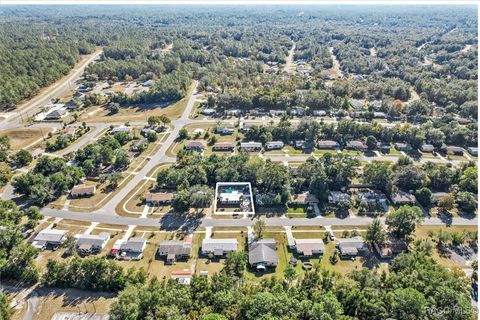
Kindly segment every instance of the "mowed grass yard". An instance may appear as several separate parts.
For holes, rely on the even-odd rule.
[[[151,116],[165,115],[172,120],[178,119],[182,114],[186,107],[190,95],[191,95],[194,85],[192,84],[185,98],[164,107],[159,107],[159,104],[155,104],[142,106],[121,107],[118,113],[113,115],[109,115],[110,111],[105,108],[107,107],[101,107],[101,110],[96,112],[86,112],[80,117],[80,121],[91,122],[117,122],[140,121],[146,121]]]
[[[0,132],[0,137],[7,137],[10,139],[11,149],[15,151],[25,148],[29,146],[37,141],[41,142],[40,141],[47,137],[48,133],[53,131],[53,128],[18,128],[14,129],[11,129]]]

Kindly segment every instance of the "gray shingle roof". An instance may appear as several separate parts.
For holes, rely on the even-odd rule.
[[[249,249],[249,264],[255,264],[265,262],[276,264],[278,263],[278,254],[276,251],[276,245],[274,239],[261,239],[254,242],[250,244]]]
[[[171,240],[167,241],[164,241],[160,243],[158,250],[159,256],[174,255],[178,256],[185,255],[190,255],[192,247],[191,244],[183,241],[175,240]]]

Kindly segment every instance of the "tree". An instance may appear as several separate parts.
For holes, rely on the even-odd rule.
[[[253,226],[253,228],[254,234],[256,238],[261,239],[266,228],[266,224],[264,219],[260,218],[256,220]]]
[[[182,214],[188,211],[190,207],[190,193],[185,189],[176,192],[172,200],[172,207],[176,213]]]
[[[0,319],[6,319],[4,320],[10,319],[11,313],[10,308],[8,302],[7,296],[2,292],[0,292]]]
[[[6,163],[4,162],[0,162],[0,187],[4,186],[5,185],[9,182],[13,175],[13,173],[10,166]]]
[[[121,172],[114,172],[108,177],[109,183],[111,187],[111,188],[116,189],[118,186],[118,184],[123,177],[122,176]]]
[[[203,208],[207,207],[211,204],[213,196],[213,190],[207,186],[201,185],[196,185],[189,189],[190,195],[190,206],[193,208]]]
[[[437,203],[438,210],[444,213],[448,213],[449,211],[453,209],[454,205],[454,200],[455,202],[453,195],[449,194],[446,194],[446,195],[439,199]]]
[[[423,206],[425,207],[429,207],[431,205],[432,201],[432,193],[429,188],[424,187],[419,189],[415,193],[417,201]]]
[[[181,141],[187,139],[189,135],[187,129],[183,128],[179,130],[178,140]]]
[[[212,313],[207,315],[206,315],[201,319],[204,320],[228,320],[225,316],[217,313]]]
[[[424,318],[426,313],[426,307],[425,309],[427,303],[424,295],[420,292],[413,288],[400,288],[393,291],[391,299],[392,303],[390,307],[390,312],[391,318],[396,319],[415,320]]]
[[[455,201],[459,209],[460,209],[464,212],[470,214],[475,213],[477,209],[477,197],[472,194],[473,193],[467,192],[458,192],[456,195],[456,199]]]
[[[369,184],[373,185],[380,190],[388,194],[390,194],[392,186],[392,178],[393,172],[390,165],[391,164],[379,162],[373,162],[365,165],[363,177],[364,181]]]
[[[297,275],[297,271],[296,270],[293,266],[289,264],[284,270],[284,277],[289,283],[296,279]]]
[[[340,303],[332,292],[328,292],[328,293],[319,297],[318,302],[315,302],[310,312],[310,316],[312,320],[335,319],[340,319],[344,312],[343,309],[342,304]]]
[[[423,219],[423,215],[422,211],[419,207],[406,205],[408,206],[403,206],[389,214],[386,219],[386,223],[389,227],[392,232],[396,237],[400,239],[404,239],[410,236],[415,229],[416,225],[420,223]]]
[[[425,172],[420,168],[409,165],[401,166],[395,173],[394,181],[397,187],[405,191],[416,190],[420,188],[423,184],[425,180],[426,176]]]
[[[65,241],[62,245],[63,248],[65,248],[65,255],[70,256],[77,256],[76,244],[76,240],[74,236],[72,235],[67,235],[67,237]]]
[[[375,218],[370,224],[367,229],[366,237],[365,238],[367,242],[371,245],[378,244],[376,245],[381,245],[385,242],[386,238],[386,233],[383,228],[383,226],[381,222],[378,218]]]
[[[18,164],[23,167],[31,163],[33,159],[32,155],[26,150],[22,149],[18,151],[13,157],[14,162]]]
[[[373,136],[368,136],[366,140],[367,149],[371,151],[376,149],[377,147],[378,142],[376,138]]]
[[[243,251],[234,251],[228,253],[225,262],[225,266],[223,270],[228,276],[242,278],[246,269],[247,263],[247,253]]]

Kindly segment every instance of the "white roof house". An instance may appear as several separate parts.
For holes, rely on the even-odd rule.
[[[119,126],[117,127],[116,127],[112,129],[112,133],[116,133],[123,132],[130,133],[132,129],[130,128],[132,127],[123,126]]]
[[[202,249],[201,247],[202,254],[208,254],[212,253],[216,256],[222,256],[228,252],[237,251],[238,243],[237,239],[217,239],[209,238],[202,241]]]
[[[295,246],[297,253],[303,256],[311,256],[317,254],[323,254],[325,246],[323,240],[319,238],[317,239],[295,239]]]
[[[284,143],[281,141],[271,141],[266,143],[266,148],[270,150],[273,149],[280,149],[284,147]]]

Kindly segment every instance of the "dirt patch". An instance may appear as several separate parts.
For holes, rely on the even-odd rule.
[[[0,138],[5,136],[9,137],[11,145],[11,150],[18,150],[29,146],[37,141],[41,142],[44,137],[47,137],[48,133],[53,130],[50,128],[20,128],[16,129],[11,129],[0,132]]]

